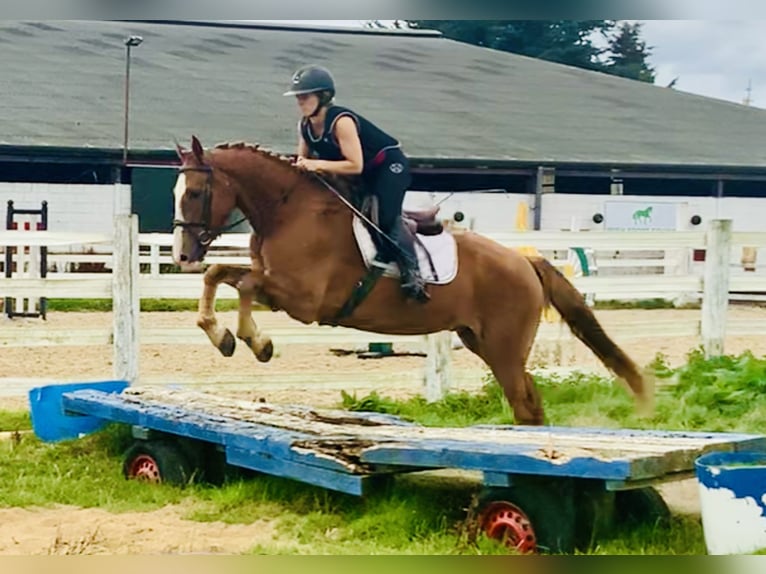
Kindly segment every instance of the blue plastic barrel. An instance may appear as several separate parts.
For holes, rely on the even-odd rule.
[[[63,406],[63,394],[85,390],[92,390],[107,393],[119,393],[130,385],[127,381],[118,380],[96,382],[68,383],[38,387],[31,389],[28,393],[32,426],[37,437],[44,441],[51,442],[77,438],[96,431],[104,427],[109,421],[92,416],[66,412]]]
[[[709,554],[720,555],[751,553],[766,548],[766,452],[745,451],[741,452],[713,452],[699,457],[694,463],[699,486],[702,520],[706,545]]]

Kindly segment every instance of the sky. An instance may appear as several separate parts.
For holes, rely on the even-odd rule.
[[[665,86],[677,78],[674,89],[742,104],[748,95],[747,88],[751,83],[750,105],[766,109],[766,40],[766,20],[642,20],[642,37],[651,49],[649,63],[655,68],[656,74],[655,84]],[[302,20],[282,21],[268,20],[263,22],[315,23],[319,25],[346,26],[362,26],[365,20]]]
[[[648,46],[653,47],[649,61],[657,69],[656,84],[665,86],[677,76],[676,89],[735,102],[742,103],[747,95],[748,82],[752,82],[751,105],[766,109],[766,43],[763,39],[766,34],[766,20],[741,20],[737,21],[705,20],[651,20],[642,22],[642,35]]]

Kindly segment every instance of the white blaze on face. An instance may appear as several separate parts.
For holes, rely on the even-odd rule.
[[[175,208],[175,220],[183,222],[184,218],[181,208],[181,201],[186,189],[186,179],[185,174],[181,173],[178,177],[174,190]],[[182,250],[184,229],[180,227],[174,227],[173,236],[173,246],[172,253],[173,259],[176,264],[181,264],[180,257]]]

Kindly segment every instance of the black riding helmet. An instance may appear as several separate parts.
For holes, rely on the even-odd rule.
[[[333,77],[329,70],[323,67],[314,65],[308,65],[297,70],[292,77],[291,88],[282,95],[293,96],[314,93],[318,93],[319,97],[319,105],[314,114],[316,114],[321,107],[327,105],[332,100],[335,95],[335,85]]]

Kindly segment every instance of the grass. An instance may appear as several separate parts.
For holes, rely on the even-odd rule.
[[[622,387],[596,375],[576,373],[563,377],[534,377],[546,409],[546,424],[563,426],[684,430],[763,432],[766,418],[766,358],[758,358],[748,352],[735,356],[706,359],[699,348],[688,354],[686,364],[676,368],[669,367],[665,357],[659,354],[648,367],[659,380],[668,383],[659,387],[653,416],[646,418],[636,414],[633,400]],[[510,424],[514,420],[498,384],[488,376],[483,387],[479,393],[453,393],[437,403],[429,404],[421,396],[398,402],[375,393],[360,397],[342,392],[342,407],[350,410],[370,410],[398,415],[408,420],[431,426],[464,426],[470,424]]]
[[[57,444],[46,444],[27,434],[18,441],[0,441],[0,506],[42,506],[60,504],[102,508],[113,512],[157,509],[169,504],[181,504],[187,518],[205,522],[250,523],[266,519],[275,529],[274,539],[251,548],[253,553],[280,554],[506,554],[508,550],[482,536],[471,544],[473,524],[464,512],[480,485],[470,477],[457,479],[431,473],[400,476],[363,499],[274,476],[234,477],[219,487],[196,483],[183,488],[170,485],[151,486],[122,479],[121,454],[132,440],[125,426],[115,425],[93,436]],[[536,378],[544,400],[549,424],[560,425],[763,432],[766,409],[766,360],[748,353],[706,360],[700,351],[693,351],[684,366],[672,369],[660,355],[650,366],[656,375],[668,383],[658,395],[656,412],[649,418],[637,417],[628,393],[603,378],[578,374],[556,379]],[[361,397],[343,392],[340,400],[343,408],[391,413],[431,426],[462,426],[481,423],[500,424],[513,422],[498,386],[489,377],[480,393],[455,393],[432,405],[419,398],[399,401],[374,393]],[[705,548],[701,525],[696,517],[674,516],[669,525],[619,528],[587,553],[592,554],[705,554]],[[6,428],[28,424],[23,415],[0,413],[0,424]]]
[[[107,312],[112,310],[112,299],[48,299],[48,310],[59,312]],[[671,300],[657,298],[653,299],[631,301],[611,300],[596,301],[594,308],[598,310],[631,309],[672,309],[676,308]],[[141,299],[141,311],[197,311],[198,299]],[[238,306],[238,300],[220,300],[216,300],[216,309],[220,312],[236,310]],[[699,309],[699,304],[688,304],[677,308],[686,309]]]
[[[120,474],[120,454],[131,438],[125,427],[114,426],[96,435],[55,445],[45,445],[32,438],[24,438],[15,446],[0,444],[0,455],[7,464],[0,465],[0,500],[5,507],[43,506],[62,504],[87,508],[96,507],[112,512],[156,510],[170,504],[183,505],[185,518],[202,522],[251,523],[266,519],[274,523],[275,535],[273,542],[258,544],[250,550],[256,554],[507,554],[509,550],[482,536],[469,543],[471,525],[465,521],[465,510],[478,487],[477,483],[422,475],[402,476],[363,499],[276,477],[260,476],[254,479],[234,479],[219,487],[195,484],[185,488],[169,485],[149,485],[124,480]],[[664,528],[643,527],[636,530],[618,530],[589,554],[667,554],[704,552],[704,543],[698,523],[690,518],[680,517]]]
[[[58,312],[110,312],[112,308],[112,299],[48,299],[47,311]],[[164,312],[197,311],[198,305],[198,299],[142,299],[140,303],[140,310],[147,312]],[[216,310],[220,312],[233,311],[238,310],[238,300],[218,299],[216,303]]]
[[[593,307],[597,310],[635,309],[649,310],[654,309],[672,309],[676,308],[671,300],[659,298],[652,298],[654,299],[638,300],[596,300]],[[687,306],[685,305],[678,308],[699,308],[699,304],[691,304]]]
[[[21,412],[0,410],[0,432],[7,431],[19,431],[32,429],[29,412]]]

